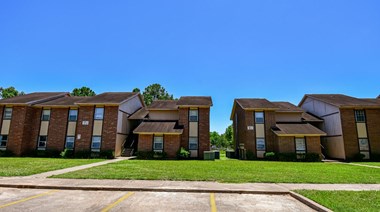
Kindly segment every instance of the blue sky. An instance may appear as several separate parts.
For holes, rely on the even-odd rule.
[[[211,111],[211,130],[222,132],[230,123],[229,118],[234,98],[249,97],[288,101],[297,104],[305,93],[342,93],[359,97],[374,97],[380,94],[380,1],[356,0],[264,0],[260,1],[248,0],[209,0],[179,0],[89,1],[40,1],[4,1],[0,1],[0,87],[13,86],[26,92],[43,91],[71,91],[74,87],[89,86],[98,93],[109,91],[130,91],[136,87],[143,88],[152,83],[160,83],[176,97],[188,95],[208,95],[213,97],[214,105]]]

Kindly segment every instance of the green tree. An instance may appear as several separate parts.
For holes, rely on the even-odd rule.
[[[0,98],[3,99],[9,98],[21,95],[24,95],[25,93],[21,91],[20,93],[19,91],[15,89],[16,88],[12,86],[7,88],[0,87]]]
[[[132,92],[140,92],[140,89],[138,88],[134,88]]]
[[[84,87],[78,88],[73,89],[72,93],[70,94],[73,96],[95,96],[96,94],[93,90],[88,87],[82,86]]]
[[[234,145],[234,136],[232,124],[228,126],[225,131],[224,135],[226,140],[228,144],[227,143],[227,147],[233,147]]]
[[[219,144],[220,136],[218,132],[214,131],[212,132],[210,132],[210,141],[212,146],[218,146]]]
[[[155,84],[150,85],[147,87],[145,89],[142,95],[143,95],[145,104],[148,106],[155,100],[174,100],[173,95],[171,95],[166,91],[164,87],[163,87],[159,84],[155,83]]]

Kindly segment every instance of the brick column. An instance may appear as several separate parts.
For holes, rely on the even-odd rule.
[[[101,150],[110,150],[115,151],[117,127],[118,117],[118,107],[116,106],[108,106],[110,107],[105,107],[102,134],[102,139]]]
[[[167,157],[170,158],[176,158],[178,150],[180,149],[181,136],[179,135],[164,135],[164,152],[167,153]]]
[[[150,135],[144,134],[140,134],[139,137],[138,143],[138,147],[137,151],[144,151],[142,152],[149,151],[153,151],[153,134],[148,134]]]
[[[203,159],[203,152],[205,151],[209,151],[210,149],[210,108],[199,108],[199,126],[198,130],[199,138],[199,153],[198,157],[202,159]]]
[[[184,127],[182,136],[181,137],[181,141],[180,146],[186,148],[184,149],[188,149],[189,135],[189,120],[188,118],[189,108],[179,108],[179,125],[181,125]]]
[[[51,114],[49,123],[48,136],[47,149],[50,150],[56,150],[60,151],[64,150],[66,136],[67,130],[68,114],[69,108],[52,108],[51,110]]]
[[[94,106],[81,106],[78,111],[78,118],[76,132],[77,136],[81,134],[81,138],[79,139],[76,138],[75,142],[75,151],[90,151],[91,149],[92,134],[93,126]],[[84,121],[88,121],[89,125],[83,125],[82,122]]]

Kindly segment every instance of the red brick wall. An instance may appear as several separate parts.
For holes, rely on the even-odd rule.
[[[0,106],[0,131],[2,126],[2,120],[4,119],[2,119],[5,106]]]
[[[256,154],[256,133],[254,115],[254,111],[244,111],[245,117],[245,124],[242,126],[241,131],[245,132],[245,137],[243,137],[244,141],[244,146],[247,151],[251,151],[255,156]],[[253,126],[254,128],[254,130],[248,130],[247,127],[249,126]]]
[[[276,137],[271,128],[276,125],[275,116],[275,112],[273,111],[265,111],[265,133],[266,139],[265,137],[266,143],[266,150],[267,152],[271,152],[275,150],[275,145]]]
[[[104,150],[111,150],[115,151],[116,139],[117,130],[118,112],[118,107],[116,106],[107,106],[109,107],[105,107],[104,114],[103,126],[102,131],[102,140],[101,149]]]
[[[76,139],[75,147],[75,151],[87,151],[91,150],[92,133],[93,127],[94,106],[81,106],[79,109],[78,114],[78,118],[76,131],[77,135],[81,134],[81,139]],[[88,121],[90,125],[82,125],[82,121]]]
[[[140,134],[139,136],[138,147],[137,151],[152,151],[153,149],[153,134],[148,135],[144,134]],[[165,147],[165,144],[164,145]]]
[[[176,158],[178,150],[180,149],[181,136],[179,135],[164,135],[164,151],[167,155],[168,158]],[[152,144],[151,147],[152,149]]]
[[[26,113],[27,107],[25,106],[15,106],[14,108],[13,106],[12,119],[10,125],[10,130],[8,138],[7,149],[11,151],[18,156],[22,154],[22,147],[23,139],[24,127],[26,120]]]
[[[22,153],[24,153],[36,150],[40,127],[40,123],[42,110],[41,108],[36,108],[28,107],[27,109],[25,126],[24,127],[23,144],[23,148]]]
[[[307,138],[306,136],[307,153],[314,153],[321,154],[320,137],[318,136],[308,136]]]
[[[342,128],[344,143],[346,158],[352,158],[357,154],[359,153],[359,147],[358,142],[356,125],[355,121],[354,110],[352,109],[340,109],[341,117]]]
[[[370,144],[370,147],[371,153],[380,154],[380,110],[378,109],[368,109],[366,110],[367,126],[367,131]]]
[[[57,150],[61,151],[64,150],[66,136],[67,130],[68,114],[69,108],[52,108],[51,110],[51,114],[49,123],[48,136],[47,146],[47,150]]]
[[[180,146],[186,148],[184,149],[188,149],[189,129],[189,122],[188,117],[189,109],[187,108],[179,108],[179,119],[178,124],[183,126],[183,133],[181,137],[181,141]]]
[[[209,151],[210,149],[210,108],[199,108],[199,120],[198,124],[199,144],[199,149],[198,154],[199,152],[199,158],[203,158],[203,152],[205,151]]]
[[[277,137],[278,145],[278,152],[281,153],[295,153],[295,144],[294,137],[280,136],[282,137]]]

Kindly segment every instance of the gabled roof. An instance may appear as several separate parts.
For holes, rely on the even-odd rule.
[[[32,105],[52,100],[62,97],[71,95],[67,92],[34,92],[36,93],[31,93],[23,95],[5,99],[1,99],[0,101],[0,105],[10,104],[13,105]]]
[[[276,110],[278,109],[277,105],[274,104],[266,99],[262,98],[239,98],[234,100],[233,106],[230,118],[230,120],[233,120],[233,118],[237,104],[245,110]]]
[[[148,110],[176,110],[178,109],[178,105],[177,104],[178,100],[154,100],[150,106],[148,106]]]
[[[276,124],[276,127],[272,128],[272,131],[278,136],[324,136],[327,134],[326,133],[311,125],[312,124],[305,123],[303,124]]]
[[[107,92],[94,96],[90,97],[80,101],[76,102],[79,105],[95,105],[99,104],[104,105],[119,105],[125,102],[134,97],[139,95],[139,93],[137,92]]]
[[[73,106],[77,106],[75,103],[82,100],[89,98],[91,98],[92,97],[74,96],[66,96],[64,97],[63,97],[53,100],[37,104],[34,106],[49,107],[62,107]]]
[[[183,96],[178,100],[177,105],[181,107],[192,107],[190,106],[199,107],[209,107],[213,106],[212,99],[210,96]]]
[[[275,111],[278,112],[304,112],[304,110],[302,108],[298,107],[293,104],[289,102],[271,102],[279,108],[279,109]]]
[[[145,118],[149,113],[146,109],[147,108],[143,107],[141,108],[130,116],[129,115],[128,119],[133,120],[141,120]]]
[[[183,129],[178,129],[176,126],[176,122],[142,122],[133,132],[133,133],[138,134],[181,134],[183,133]]]
[[[300,107],[306,99],[307,97],[324,102],[331,105],[341,108],[346,108],[365,107],[373,107],[377,108],[380,107],[380,104],[369,100],[367,99],[362,99],[349,96],[341,94],[306,94],[303,98],[299,104]]]
[[[303,112],[301,116],[302,120],[305,122],[323,122],[324,120],[317,117],[309,113],[305,112]]]

